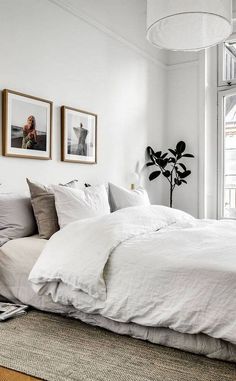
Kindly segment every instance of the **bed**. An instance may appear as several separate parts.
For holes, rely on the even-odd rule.
[[[120,334],[129,335],[133,337],[145,340],[158,344],[168,346],[218,359],[236,362],[236,345],[228,340],[222,340],[203,333],[192,334],[180,332],[165,326],[155,326],[138,324],[139,319],[132,319],[137,321],[135,322],[131,321],[123,322],[118,319],[109,318],[99,313],[94,312],[96,309],[91,313],[83,311],[83,309],[76,308],[70,303],[52,302],[52,292],[42,292],[42,284],[39,285],[40,292],[36,293],[32,287],[32,283],[28,279],[30,273],[35,277],[34,267],[44,262],[41,253],[47,246],[50,254],[50,245],[58,244],[62,235],[71,233],[74,237],[74,229],[79,230],[78,224],[83,226],[86,232],[86,220],[81,223],[74,223],[54,235],[50,240],[48,245],[46,240],[41,239],[37,236],[12,240],[3,245],[0,250],[0,294],[4,297],[14,302],[21,302],[38,309],[67,315],[67,316],[79,319],[89,324],[96,325]],[[130,248],[141,235],[144,242],[148,240],[150,234],[155,235],[161,233],[163,229],[155,227],[154,232],[140,231],[139,234],[126,238],[124,243],[118,245],[119,256],[123,254],[119,251],[123,245]],[[185,221],[185,227],[178,226],[177,230],[183,232],[183,229],[191,229],[191,221]],[[109,260],[108,265],[105,270],[105,279],[109,284]],[[162,237],[165,241],[165,234],[170,234],[173,230],[173,226],[169,226]],[[71,249],[67,242],[66,246],[61,245],[61,250],[65,252],[65,246],[68,253]],[[55,253],[55,257],[52,261],[60,262],[60,255]],[[123,213],[128,214],[122,211],[116,214],[124,221]],[[133,218],[137,220],[140,213],[140,208]],[[48,282],[44,288],[52,287],[52,282]],[[104,229],[101,222],[102,220],[99,219],[99,226]],[[110,219],[111,221],[115,217],[106,217],[105,220]],[[95,225],[97,225],[98,220],[95,218]],[[128,217],[128,224],[130,227],[130,221]],[[150,210],[147,212],[150,218]],[[228,269],[224,269],[224,273]],[[37,281],[35,285],[37,289]]]

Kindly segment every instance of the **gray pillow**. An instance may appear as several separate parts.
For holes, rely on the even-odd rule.
[[[9,240],[12,239],[20,238],[32,235],[36,232],[37,229],[32,208],[29,196],[28,197],[11,193],[0,193],[0,247]]]
[[[26,178],[28,184],[31,196],[31,201],[34,213],[38,228],[40,238],[49,239],[53,234],[59,230],[58,220],[55,205],[55,199],[54,194],[51,188],[43,185],[36,182],[33,182]],[[63,186],[76,187],[78,180],[74,180],[66,184],[61,185]]]

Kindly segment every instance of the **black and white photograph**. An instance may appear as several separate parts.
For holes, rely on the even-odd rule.
[[[51,131],[52,109],[52,102],[38,98],[8,90],[4,90],[3,95],[3,130],[4,134],[3,145],[3,153],[7,156],[13,156],[43,159],[50,159],[51,155]]]
[[[61,111],[61,120],[62,124],[61,128],[62,134],[62,161],[76,162],[80,163],[95,164],[97,161],[97,115],[93,113],[72,108],[64,106],[62,106]]]

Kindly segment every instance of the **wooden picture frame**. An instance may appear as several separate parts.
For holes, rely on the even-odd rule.
[[[34,159],[49,160],[53,157],[51,156],[52,138],[53,108],[53,102],[40,98],[11,90],[5,89],[3,91],[2,104],[2,150],[3,156],[25,158]]]
[[[65,162],[70,162],[88,164],[97,164],[97,114],[82,110],[66,106],[61,106],[61,160]]]

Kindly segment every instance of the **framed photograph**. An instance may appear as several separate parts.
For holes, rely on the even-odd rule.
[[[97,163],[97,115],[89,112],[76,109],[64,106],[61,106],[61,140],[62,161],[82,163],[89,164],[93,164]]]
[[[2,141],[3,145],[3,155],[16,157],[36,159],[51,159],[52,122],[52,111],[53,103],[47,100],[5,89],[3,92],[3,125],[2,129],[3,133],[3,137]]]

